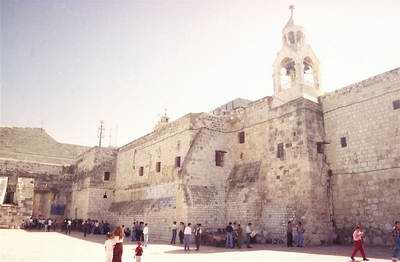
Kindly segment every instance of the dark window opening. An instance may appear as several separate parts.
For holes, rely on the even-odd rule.
[[[107,199],[106,198],[108,197],[106,191],[103,196],[103,198]]]
[[[144,167],[143,166],[139,168],[139,176],[143,176],[144,174]]]
[[[322,142],[318,142],[316,143],[317,145],[317,153],[322,154],[324,153],[324,147]]]
[[[345,137],[341,137],[340,140],[341,145],[342,149],[343,147],[347,147],[347,138]]]
[[[104,172],[104,181],[109,181],[110,179],[110,172]]]
[[[156,171],[157,173],[161,172],[161,162],[157,162],[156,165]]]
[[[244,158],[244,153],[242,151],[240,154],[240,159],[243,160]]]
[[[282,159],[280,160],[284,160],[285,156],[284,145],[283,143],[279,143],[277,146],[277,158]]]
[[[227,152],[223,151],[215,151],[215,162],[216,166],[218,166],[223,167],[224,163],[224,154]]]
[[[6,194],[4,200],[4,204],[14,204],[14,192],[13,192],[9,191],[11,192],[6,192]]]
[[[175,158],[175,167],[178,168],[181,166],[181,158],[182,157],[178,156],[176,157]]]
[[[239,143],[241,144],[245,143],[245,132],[243,131],[241,132],[239,132],[238,135]]]
[[[394,101],[393,102],[393,108],[394,110],[399,109],[400,109],[400,100],[396,100]]]

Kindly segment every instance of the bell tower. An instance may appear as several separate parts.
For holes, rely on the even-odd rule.
[[[307,44],[303,27],[295,24],[293,17],[294,6],[292,4],[289,8],[291,12],[290,18],[289,19],[282,31],[282,45],[281,49],[278,53],[273,66],[274,96],[274,105],[277,106],[298,98],[303,97],[318,103],[318,97],[324,93],[320,88],[320,66],[319,61],[309,44]]]

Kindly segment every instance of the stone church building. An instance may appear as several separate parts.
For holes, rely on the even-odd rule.
[[[400,218],[400,68],[367,79],[329,93],[324,93],[320,80],[320,70],[318,58],[308,43],[303,28],[295,24],[292,15],[282,31],[282,46],[273,64],[273,77],[274,95],[255,100],[237,99],[208,112],[190,113],[172,122],[164,115],[152,132],[119,148],[92,148],[58,143],[41,129],[0,127],[0,204],[0,226],[14,226],[30,215],[60,218],[69,217],[73,218],[106,220],[113,225],[124,224],[130,226],[135,219],[149,223],[151,239],[169,240],[171,221],[199,223],[210,229],[224,228],[229,221],[245,224],[251,221],[262,239],[273,242],[285,240],[287,221],[302,221],[306,230],[306,243],[319,245],[336,241],[343,243],[349,241],[355,224],[362,223],[365,227],[368,244],[386,245],[393,222]]]

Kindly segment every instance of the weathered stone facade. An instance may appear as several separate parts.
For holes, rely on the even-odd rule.
[[[282,33],[282,48],[274,63],[274,96],[253,101],[237,99],[207,113],[190,113],[172,122],[164,115],[152,132],[117,149],[95,147],[91,149],[57,143],[37,129],[23,140],[16,139],[12,132],[24,132],[19,129],[1,129],[0,170],[0,175],[9,177],[9,190],[13,190],[19,180],[29,176],[34,179],[33,215],[37,215],[106,220],[113,225],[122,224],[130,226],[134,220],[146,221],[150,226],[150,238],[169,240],[171,221],[201,223],[207,228],[222,228],[230,221],[245,224],[252,221],[259,235],[259,240],[274,243],[285,241],[287,221],[302,221],[306,228],[306,244],[323,244],[335,241],[349,242],[354,224],[361,223],[365,226],[368,244],[387,244],[387,236],[394,220],[398,219],[400,169],[400,68],[324,95],[321,84],[318,59],[306,41],[302,27],[295,25],[291,16]],[[53,205],[65,207],[63,215],[52,214],[51,209]]]

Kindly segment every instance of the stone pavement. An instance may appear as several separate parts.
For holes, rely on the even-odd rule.
[[[104,261],[104,257],[103,236],[95,236],[89,235],[84,241],[81,233],[74,232],[71,236],[67,236],[61,233],[55,232],[28,232],[21,230],[14,230],[0,229],[0,262],[100,262]],[[224,248],[208,247],[201,247],[201,251],[197,252],[193,250],[188,253],[184,252],[182,247],[158,243],[149,245],[145,250],[142,261],[179,262],[203,262],[222,261],[237,262],[241,261],[264,262],[269,261],[284,262],[288,261],[305,262],[334,262],[338,261],[346,262],[350,260],[348,256],[351,251],[351,246],[345,246],[309,247],[303,248],[291,248],[275,245],[255,245],[252,249],[230,250]],[[389,260],[391,249],[385,248],[367,247],[366,251],[371,261],[381,262]],[[133,261],[133,244],[127,241],[124,245],[124,251],[123,262]]]

